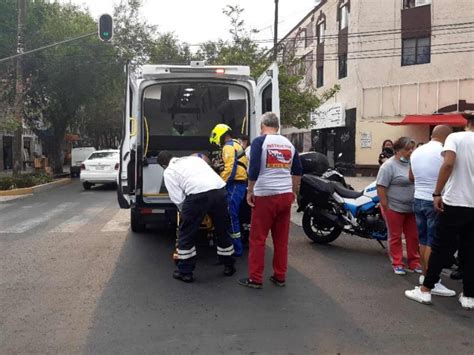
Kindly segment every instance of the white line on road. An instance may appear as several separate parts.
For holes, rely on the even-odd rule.
[[[130,211],[126,209],[120,209],[113,217],[101,230],[101,232],[117,232],[128,231],[130,226]]]
[[[100,214],[106,207],[100,208],[89,208],[85,209],[82,213],[71,218],[62,223],[51,230],[52,233],[72,233],[78,231],[82,227],[89,223],[90,219]]]
[[[0,233],[23,233],[34,228],[47,221],[53,217],[58,215],[62,213],[67,209],[77,205],[80,203],[76,203],[66,202],[68,203],[63,203],[52,209],[39,216],[19,223],[4,230],[0,230]]]

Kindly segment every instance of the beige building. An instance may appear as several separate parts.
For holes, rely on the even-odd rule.
[[[285,129],[283,133],[290,136],[297,144],[300,151],[314,148],[327,154],[331,161],[343,153],[340,160],[355,172],[364,173],[374,173],[383,140],[397,138],[405,134],[418,142],[427,142],[434,123],[463,121],[455,113],[474,110],[474,0],[323,0],[290,31],[280,43],[283,62],[289,63],[291,57],[302,58],[306,70],[305,85],[313,85],[320,92],[339,84],[341,89],[333,99],[313,114],[314,124],[310,130]],[[391,126],[386,122],[403,123],[406,115],[416,115],[417,124]],[[433,115],[438,113],[451,114],[447,115]]]

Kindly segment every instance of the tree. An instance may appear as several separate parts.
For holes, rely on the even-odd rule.
[[[148,63],[154,46],[154,38],[157,31],[156,26],[149,24],[141,18],[139,13],[142,3],[140,0],[121,0],[119,4],[114,8],[114,38],[113,42],[119,56],[123,62],[128,62],[133,67]]]
[[[62,147],[65,134],[74,125],[86,106],[96,99],[97,87],[104,81],[103,74],[106,67],[121,65],[115,58],[114,49],[99,42],[95,36],[84,40],[60,46],[25,57],[31,84],[28,91],[28,118],[30,123],[39,129],[47,129],[50,134],[43,136],[48,137],[49,151],[54,173],[61,173],[63,164]],[[96,31],[96,24],[90,16],[75,6],[35,2],[31,9],[28,35],[31,44],[35,40],[36,47],[76,36],[85,33],[92,33]]]
[[[198,58],[205,60],[211,64],[237,64],[250,66],[252,76],[258,78],[271,63],[267,48],[262,48],[251,38],[257,31],[253,29],[248,30],[242,17],[244,9],[237,5],[227,5],[223,10],[223,14],[228,17],[230,24],[231,41],[220,40],[213,42],[207,42],[201,45],[197,53]],[[280,74],[279,78],[280,96],[280,110],[281,120],[284,125],[293,126],[300,128],[307,128],[311,126],[310,113],[337,93],[340,87],[336,86],[322,93],[317,92],[312,86],[305,86],[303,80],[305,73],[302,60],[293,59],[279,64]],[[288,69],[299,66],[300,70],[293,71]]]
[[[187,65],[191,61],[193,57],[191,53],[188,45],[184,43],[180,43],[179,39],[172,33],[164,33],[159,35],[157,39],[155,40],[151,49],[150,58],[150,63],[159,64],[182,64]]]

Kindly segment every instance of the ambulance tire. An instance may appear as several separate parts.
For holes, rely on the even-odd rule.
[[[131,230],[136,233],[142,233],[145,231],[146,227],[146,226],[141,220],[141,218],[137,210],[133,207],[131,209]]]

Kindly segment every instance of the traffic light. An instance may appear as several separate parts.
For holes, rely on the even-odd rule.
[[[111,40],[113,36],[113,20],[110,14],[104,14],[100,16],[99,20],[98,35],[101,41],[107,42],[111,41]]]

